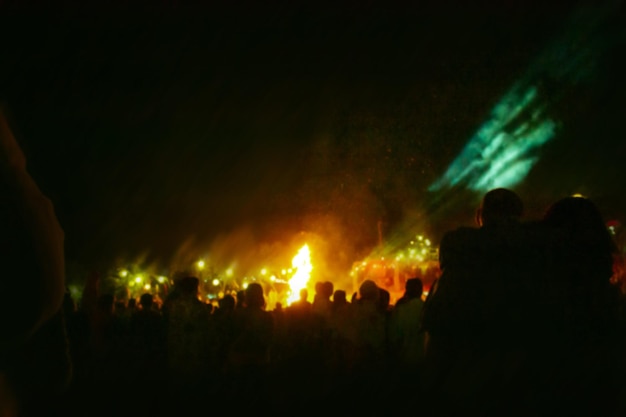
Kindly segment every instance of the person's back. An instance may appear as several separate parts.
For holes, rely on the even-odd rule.
[[[254,283],[249,285],[246,291],[246,305],[243,309],[239,311],[235,317],[235,336],[231,350],[231,358],[236,366],[262,366],[267,365],[269,358],[270,348],[272,344],[274,335],[274,320],[272,314],[265,310],[265,303],[263,289],[259,283]]]
[[[335,290],[333,297],[332,313],[330,321],[331,331],[331,344],[334,364],[331,365],[335,374],[340,375],[349,373],[355,360],[354,349],[357,338],[356,329],[354,321],[354,306],[347,301],[346,296],[346,292],[342,290]]]
[[[384,364],[386,358],[387,348],[387,328],[386,313],[380,307],[380,290],[376,284],[370,280],[366,280],[361,285],[359,289],[359,300],[353,306],[353,312],[354,324],[356,331],[356,338],[355,343],[357,351],[358,359],[357,367],[363,371],[370,370],[374,370],[379,371]]]
[[[518,196],[510,190],[496,189],[487,193],[478,212],[478,228],[463,227],[447,233],[440,243],[440,265],[442,274],[438,281],[436,291],[430,295],[424,308],[423,327],[428,332],[427,361],[430,382],[436,395],[443,395],[447,385],[467,385],[467,390],[450,389],[450,400],[445,405],[456,411],[463,408],[483,413],[490,407],[508,412],[506,401],[507,385],[496,382],[507,373],[513,374],[519,371],[512,362],[507,362],[507,357],[523,354],[524,344],[530,337],[532,326],[525,317],[532,277],[539,265],[535,262],[533,244],[526,226],[520,222],[523,206]],[[474,374],[477,365],[482,371]]]
[[[224,371],[228,356],[229,349],[234,337],[234,324],[236,299],[231,295],[226,294],[223,298],[219,300],[219,306],[213,315],[216,341],[214,360],[215,364],[220,372]]]
[[[439,258],[442,275],[438,281],[437,291],[432,293],[425,310],[424,325],[431,335],[439,333],[448,333],[457,337],[466,337],[465,343],[481,342],[482,338],[496,336],[507,330],[509,320],[514,316],[513,308],[517,308],[515,297],[521,297],[523,284],[529,280],[529,275],[536,267],[530,257],[532,245],[525,227],[520,221],[524,205],[516,194],[506,189],[495,189],[486,194],[477,213],[478,228],[462,227],[445,234],[440,244]]]
[[[158,357],[163,353],[165,340],[165,326],[162,315],[154,307],[153,295],[149,294],[142,294],[140,302],[141,308],[133,313],[131,317],[131,336],[135,343],[135,348],[147,356],[145,359],[149,361]]]
[[[395,305],[392,311],[390,322],[389,337],[393,359],[397,366],[414,370],[420,365],[424,357],[425,340],[423,331],[421,327],[423,307],[424,303],[421,298],[423,286],[420,278],[411,278],[406,282],[404,295]]]
[[[299,292],[299,299],[291,304],[289,308],[293,313],[300,314],[307,314],[312,312],[312,303],[308,299],[308,291],[306,288],[302,288]]]
[[[549,380],[539,377],[538,383],[550,396],[545,396],[545,402],[555,410],[606,415],[614,412],[620,388],[626,388],[621,380],[626,369],[620,367],[621,350],[624,346],[618,335],[618,289],[610,283],[613,272],[613,257],[615,246],[598,209],[590,200],[578,197],[567,197],[556,202],[549,208],[542,222],[546,233],[546,249],[550,255],[546,282],[541,292],[544,296],[542,306],[546,317],[540,333],[544,347],[536,356],[544,371],[554,376]]]
[[[598,210],[592,202],[584,198],[570,197],[558,201],[550,207],[543,220],[545,226],[551,240],[548,244],[550,255],[550,268],[551,278],[560,284],[569,296],[571,314],[577,316],[569,318],[579,321],[584,320],[605,321],[611,318],[613,313],[602,310],[615,308],[610,306],[611,301],[606,299],[607,293],[611,291],[610,279],[613,274],[613,258],[616,248]]]
[[[233,340],[228,353],[228,376],[232,383],[230,388],[237,390],[230,395],[238,396],[241,392],[245,392],[252,398],[266,398],[270,390],[268,386],[268,379],[272,347],[274,342],[275,332],[274,316],[265,309],[265,300],[262,286],[257,283],[250,283],[246,289],[245,297],[247,305],[236,313],[233,334]]]
[[[198,279],[194,277],[184,277],[179,284],[180,295],[169,304],[166,322],[167,352],[170,371],[174,377],[179,379],[179,383],[191,384],[205,376],[208,371],[211,357],[211,350],[210,315],[205,305],[197,299]]]
[[[316,285],[315,290],[316,291],[315,295],[314,300],[311,306],[313,313],[327,320],[330,318],[332,303],[330,299],[333,294],[334,290],[333,284],[329,281],[321,282]]]

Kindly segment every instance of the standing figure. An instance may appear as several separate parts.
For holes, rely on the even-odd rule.
[[[533,244],[531,228],[522,224],[523,204],[517,194],[508,189],[498,188],[486,193],[476,215],[478,227],[462,227],[447,233],[440,243],[440,266],[442,273],[433,292],[424,307],[423,326],[428,335],[425,362],[425,389],[436,407],[434,414],[508,414],[513,411],[511,402],[518,393],[507,381],[519,371],[520,357],[524,357],[524,344],[531,336],[526,316],[533,275],[538,267]]]

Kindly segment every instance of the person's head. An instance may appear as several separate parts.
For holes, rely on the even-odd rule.
[[[608,231],[602,216],[598,208],[591,200],[581,197],[567,197],[559,200],[549,207],[543,219],[546,224],[551,227],[560,229],[568,232],[577,239],[584,239],[590,242],[594,242],[601,243],[608,246],[612,246],[612,239]]]
[[[598,209],[592,201],[586,198],[572,196],[563,198],[557,201],[549,207],[544,217],[544,221],[550,225],[556,227],[564,227],[580,229],[587,228],[605,229],[604,221]]]
[[[255,283],[250,283],[246,289],[245,296],[246,302],[246,306],[250,308],[263,308],[265,305],[265,300],[264,296],[263,287],[259,283],[253,282]]]
[[[379,292],[379,296],[378,301],[380,309],[384,311],[388,310],[390,304],[391,296],[389,291],[383,288],[379,288],[378,290]]]
[[[236,301],[234,297],[230,294],[225,294],[223,298],[218,301],[218,303],[220,310],[225,311],[230,311],[234,309],[236,304]]]
[[[143,310],[150,310],[152,307],[154,301],[153,298],[152,294],[146,293],[145,293],[141,295],[140,300],[140,306],[141,304]]]
[[[324,298],[329,299],[333,295],[334,289],[334,284],[330,281],[327,281],[323,282],[322,287]]]
[[[375,282],[371,280],[364,280],[359,289],[359,294],[360,300],[368,301],[377,301],[380,295],[379,293],[379,289]]]
[[[333,295],[333,303],[337,304],[338,305],[347,303],[347,295],[345,291],[343,290],[336,290]]]
[[[306,301],[308,297],[308,291],[306,288],[302,288],[299,293],[300,299],[300,301]]]
[[[423,290],[423,284],[420,278],[411,278],[406,281],[405,286],[405,296],[409,298],[418,298],[422,296]]]
[[[476,214],[477,223],[481,226],[488,226],[498,224],[507,223],[520,220],[524,209],[522,200],[516,193],[511,190],[504,188],[496,188],[486,193]]]
[[[241,308],[245,306],[245,290],[238,290],[236,293],[236,303],[235,308]]]
[[[178,288],[180,291],[180,293],[186,296],[196,297],[198,293],[199,283],[199,279],[195,277],[191,276],[187,276],[182,278],[178,281]]]

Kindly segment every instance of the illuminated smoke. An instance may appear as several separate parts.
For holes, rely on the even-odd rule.
[[[496,187],[512,187],[524,180],[539,159],[541,148],[556,136],[558,123],[548,115],[549,106],[556,102],[569,86],[579,83],[592,74],[602,54],[611,44],[619,41],[619,37],[606,31],[606,18],[611,16],[613,7],[580,9],[571,18],[568,26],[561,36],[554,40],[532,64],[527,71],[494,106],[488,119],[482,124],[444,174],[428,188],[432,192],[459,186],[478,192],[484,192]],[[545,87],[546,83],[551,87],[548,92]]]

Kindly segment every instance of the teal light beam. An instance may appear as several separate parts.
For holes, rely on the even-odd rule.
[[[442,176],[431,184],[427,190],[434,192],[461,186],[473,191],[482,193],[497,187],[513,187],[524,180],[539,160],[541,148],[557,135],[559,123],[548,114],[549,107],[557,101],[566,89],[585,80],[592,75],[603,52],[620,39],[607,31],[606,21],[621,2],[616,2],[605,7],[581,8],[573,14],[562,34],[549,44],[527,70],[524,76],[513,85],[493,107],[487,120],[483,122]],[[554,87],[548,95],[545,88],[546,82]]]

